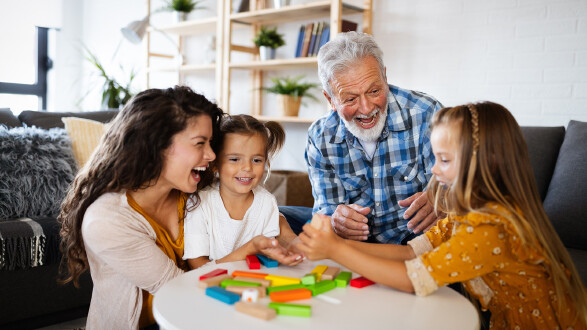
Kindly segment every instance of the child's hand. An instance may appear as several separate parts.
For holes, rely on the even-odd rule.
[[[345,241],[337,235],[333,230],[328,217],[322,215],[322,218],[326,218],[326,221],[322,220],[317,226],[312,219],[312,223],[304,225],[303,231],[299,236],[302,243],[297,245],[297,248],[303,252],[310,260],[318,260],[330,258],[332,254],[331,251],[334,251],[340,243]]]
[[[280,245],[279,244],[276,239],[268,238],[262,235],[260,235],[253,238],[253,243],[258,252],[270,258],[275,260],[282,264],[291,266],[299,264],[303,260],[300,254],[289,251]]]

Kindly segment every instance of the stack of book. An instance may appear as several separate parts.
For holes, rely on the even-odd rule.
[[[320,48],[329,41],[330,35],[330,25],[326,22],[311,22],[301,26],[299,31],[295,57],[309,57],[316,56]],[[356,31],[358,24],[347,20],[342,20],[342,32]]]

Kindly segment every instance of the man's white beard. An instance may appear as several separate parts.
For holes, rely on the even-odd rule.
[[[364,141],[373,142],[377,141],[381,134],[383,130],[386,121],[387,113],[387,105],[382,113],[381,108],[376,109],[368,115],[357,115],[353,117],[349,122],[341,114],[340,118],[341,117],[347,129],[357,138]],[[376,124],[374,127],[367,129],[362,128],[355,120],[357,118],[368,118],[372,116],[377,113],[379,113]]]

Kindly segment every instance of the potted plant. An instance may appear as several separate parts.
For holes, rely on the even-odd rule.
[[[275,49],[285,44],[282,34],[277,33],[277,28],[269,29],[264,26],[262,26],[257,34],[253,40],[256,46],[259,48],[261,60],[274,59],[275,57]]]
[[[301,103],[302,98],[306,96],[312,99],[317,100],[315,96],[309,93],[309,90],[318,86],[316,83],[304,83],[298,82],[305,76],[299,76],[294,78],[286,77],[275,77],[270,79],[274,84],[270,87],[263,88],[263,90],[272,93],[277,94],[278,107],[284,116],[297,116]]]
[[[178,21],[185,21],[188,13],[194,10],[199,9],[203,9],[206,7],[199,7],[199,4],[204,1],[184,0],[167,0],[167,10],[176,11],[178,16]]]

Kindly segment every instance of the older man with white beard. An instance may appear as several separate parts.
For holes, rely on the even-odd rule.
[[[331,215],[333,229],[341,237],[354,240],[401,244],[437,223],[432,206],[423,192],[432,174],[431,169],[434,163],[430,142],[429,123],[434,112],[443,106],[437,100],[423,93],[403,89],[387,84],[385,67],[382,58],[382,52],[370,35],[356,32],[341,33],[320,49],[318,56],[318,69],[324,95],[330,104],[332,111],[312,124],[309,130],[305,155],[315,200],[312,212]],[[290,210],[279,208],[292,223]],[[298,221],[310,218],[309,214],[301,217]]]

